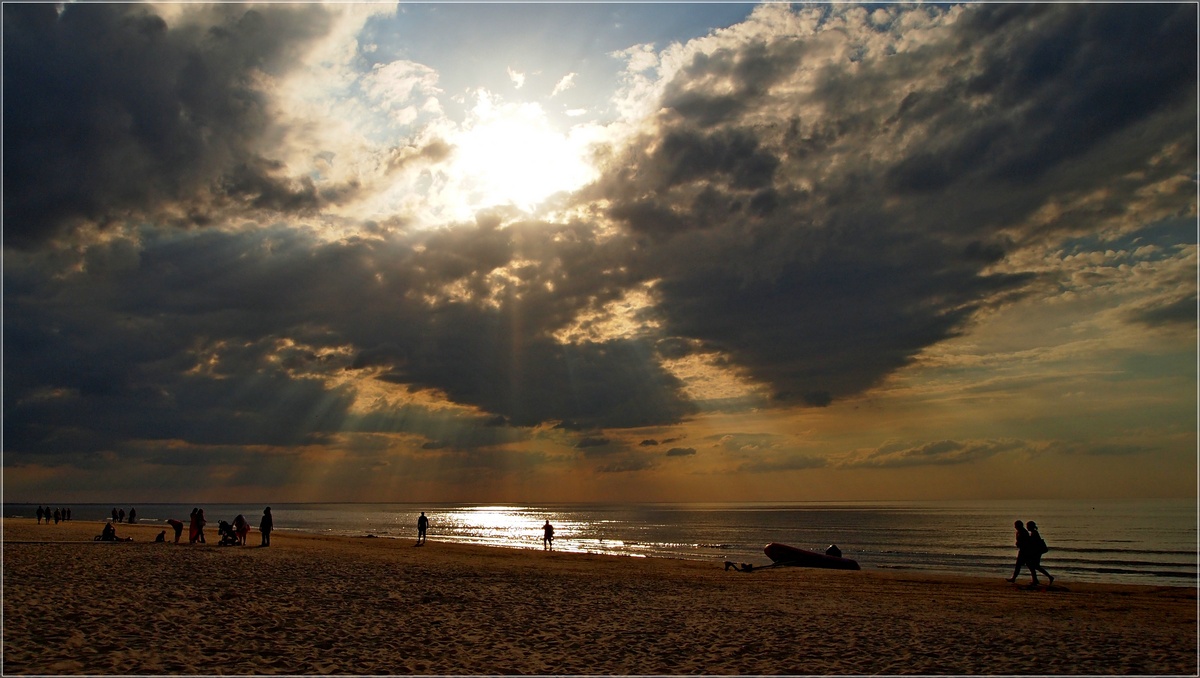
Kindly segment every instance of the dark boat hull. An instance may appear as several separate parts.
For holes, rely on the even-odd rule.
[[[832,556],[777,543],[770,543],[764,549],[765,554],[777,565],[846,570],[861,570],[860,566],[855,560]]]

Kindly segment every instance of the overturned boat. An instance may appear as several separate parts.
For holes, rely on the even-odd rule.
[[[764,552],[776,566],[789,566],[849,570],[861,570],[856,560],[802,549],[778,543],[770,543],[764,547]]]

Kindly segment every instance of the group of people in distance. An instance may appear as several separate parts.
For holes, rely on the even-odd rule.
[[[62,521],[67,521],[71,520],[71,510],[68,508],[57,509],[52,509],[48,506],[44,508],[39,504],[36,513],[38,524],[42,524],[43,518],[48,526],[53,518],[54,525]]]
[[[223,539],[220,545],[245,545],[250,529],[250,524],[240,513],[231,524],[220,521],[223,533],[228,532],[228,539]],[[202,508],[194,508],[191,513],[189,523],[189,544],[206,543],[204,527],[207,523]],[[273,519],[270,507],[266,507],[260,520],[261,546],[270,546],[270,534],[273,530]],[[118,539],[112,522],[107,522],[101,534],[94,539],[98,541],[132,541],[132,538]],[[164,520],[174,530],[174,543],[178,544],[182,535],[184,522],[174,519]],[[164,529],[155,539],[156,544],[166,542],[166,531]],[[129,522],[133,522],[135,514],[131,508]]]
[[[1014,583],[1019,575],[1022,568],[1027,566],[1032,576],[1032,585],[1036,586],[1040,584],[1038,577],[1039,572],[1044,574],[1052,585],[1055,577],[1040,565],[1041,556],[1049,550],[1044,539],[1042,538],[1034,521],[1029,521],[1024,524],[1020,520],[1016,520],[1014,524],[1018,553],[1013,574],[1007,581]]]

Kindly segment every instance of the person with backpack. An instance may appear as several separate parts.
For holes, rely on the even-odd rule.
[[[1047,570],[1040,565],[1040,559],[1049,549],[1045,541],[1041,536],[1035,521],[1028,521],[1026,525],[1028,532],[1028,551],[1026,557],[1026,562],[1033,577],[1033,585],[1039,584],[1037,573],[1041,571],[1049,580],[1049,584],[1053,585],[1054,577]]]

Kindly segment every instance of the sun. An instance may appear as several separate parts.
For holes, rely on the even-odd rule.
[[[451,140],[455,150],[447,174],[458,187],[463,206],[472,212],[489,207],[507,205],[532,213],[540,203],[555,193],[577,189],[595,178],[596,172],[588,161],[592,137],[582,128],[561,132],[551,124],[539,103],[502,103],[487,92],[480,91],[468,119]]]

